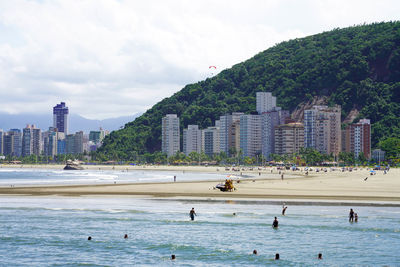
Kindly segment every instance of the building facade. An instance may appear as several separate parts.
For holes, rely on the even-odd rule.
[[[220,152],[224,152],[227,156],[233,156],[229,154],[233,151],[237,152],[240,147],[240,116],[245,113],[236,112],[229,115],[220,116],[219,124],[220,126]]]
[[[57,129],[59,131],[57,132],[62,132],[66,134],[68,134],[68,115],[69,111],[67,106],[66,108],[65,102],[62,102],[53,107],[53,127]]]
[[[183,130],[183,151],[187,157],[191,152],[195,152],[200,153],[202,145],[201,144],[202,137],[201,136],[201,129],[200,131],[198,125],[188,125],[188,128]]]
[[[3,139],[4,133],[2,129],[0,129],[0,155],[4,155],[3,148]]]
[[[275,153],[281,155],[298,153],[303,146],[304,148],[304,125],[301,123],[290,123],[286,124],[275,126]]]
[[[262,149],[261,136],[262,131],[261,130],[261,115],[240,115],[240,148],[242,152],[242,156],[253,157],[257,155],[261,154]]]
[[[305,148],[313,148],[317,150],[322,153],[338,155],[342,148],[341,139],[342,139],[341,124],[341,110],[340,106],[331,107],[325,106],[315,106],[311,109],[304,111],[304,144]]]
[[[276,107],[271,110],[262,114],[261,113],[262,137],[262,154],[267,160],[271,160],[271,154],[275,153],[275,127],[279,125],[284,124],[287,118],[289,118],[289,112],[278,107]]]
[[[209,127],[206,129],[202,130],[202,150],[206,155],[211,157],[215,154],[219,154],[220,152],[220,146],[219,127]]]
[[[270,92],[257,92],[256,95],[256,109],[259,115],[260,114],[273,110],[276,106],[276,97],[272,96],[272,93]]]
[[[39,156],[41,152],[41,130],[35,127],[35,125],[28,125],[23,129],[22,142],[22,156],[36,155]]]
[[[176,152],[180,151],[180,132],[179,119],[176,114],[167,114],[166,116],[162,118],[162,152],[167,154],[168,157],[172,156],[177,153]]]
[[[367,159],[371,158],[371,127],[369,119],[362,119],[357,123],[351,124],[346,127],[345,142],[345,151],[354,153],[354,154],[357,159],[362,152]]]

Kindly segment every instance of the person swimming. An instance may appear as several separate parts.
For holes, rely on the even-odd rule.
[[[357,213],[354,213],[354,221],[357,222],[358,222],[358,217]]]
[[[124,239],[127,239],[128,237],[128,235],[126,233],[124,236]]]
[[[253,250],[253,254],[256,255],[257,255],[258,251],[257,253],[257,250]]]
[[[192,221],[194,220],[194,216],[198,216],[197,215],[193,207],[192,209],[191,209],[189,214]]]
[[[322,260],[322,253],[319,253],[318,255],[318,259],[321,260]]]
[[[279,253],[276,253],[275,258],[275,260],[279,260],[280,258],[280,257]]]
[[[275,218],[272,225],[274,229],[275,228],[278,228],[278,225],[279,223],[276,216]]]

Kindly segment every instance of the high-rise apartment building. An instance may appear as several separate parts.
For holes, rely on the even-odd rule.
[[[271,160],[271,154],[275,153],[275,127],[279,125],[284,124],[289,117],[289,113],[287,110],[283,110],[279,107],[274,107],[273,109],[260,115],[261,117],[261,127],[262,134],[261,138],[262,146],[262,154],[267,160]]]
[[[167,154],[168,157],[173,155],[177,153],[176,152],[180,151],[180,132],[179,119],[176,114],[167,114],[166,116],[162,118],[162,152]]]
[[[261,133],[262,135],[261,126],[261,115],[240,115],[240,148],[243,152],[243,156],[253,157],[261,153],[262,149],[262,145],[261,140],[262,142]]]
[[[59,151],[59,147],[58,146],[60,142],[60,141],[64,141],[66,135],[62,132],[58,132],[58,129],[50,126],[48,131],[43,132],[42,136],[43,142],[43,150],[45,155],[50,156],[54,156],[60,154],[66,154],[61,152],[63,152],[64,151]]]
[[[7,146],[8,154],[13,156],[20,157],[22,154],[22,133],[20,129],[12,129],[8,132],[7,136],[12,136],[12,148],[8,147]],[[9,147],[10,143],[7,143],[7,144]]]
[[[220,152],[227,153],[225,154],[232,157],[231,153],[234,149],[237,153],[240,148],[240,116],[245,113],[235,112],[229,115],[220,116],[219,124],[220,126]]]
[[[2,129],[0,129],[0,155],[4,155],[3,150],[3,139],[4,133]]]
[[[191,152],[195,152],[200,153],[201,151],[201,139],[202,141],[201,134],[201,130],[199,130],[198,125],[188,125],[188,128],[183,130],[183,152],[188,156]]]
[[[80,132],[76,132],[74,136],[74,145],[73,154],[80,154],[84,152],[84,136],[83,131],[78,131]]]
[[[68,134],[68,115],[69,111],[67,106],[66,108],[65,102],[60,102],[62,103],[58,104],[54,107],[53,108],[53,127],[56,128],[57,128],[58,132],[62,132],[66,134]]]
[[[32,143],[33,137],[32,127],[31,125],[27,125],[26,128],[23,129],[22,144],[22,156],[28,156],[33,154],[33,141]]]
[[[41,149],[41,130],[37,128],[33,125],[28,125],[23,129],[22,144],[22,156],[36,155],[40,155]]]
[[[41,134],[41,129],[34,127],[33,126],[32,133],[32,152],[33,154],[38,156],[41,154],[42,150],[42,144],[41,140],[42,140]]]
[[[362,119],[357,123],[351,124],[346,127],[345,141],[345,151],[354,153],[356,159],[362,152],[368,160],[371,156],[371,127],[369,119]]]
[[[303,146],[304,148],[304,127],[302,123],[290,123],[286,124],[275,126],[275,153],[281,155],[298,153]]]
[[[331,107],[323,106],[315,106],[311,109],[304,111],[304,146],[307,148],[313,148],[317,150],[322,153],[338,155],[342,148],[341,141],[342,137],[341,128],[341,110],[340,106]]]
[[[276,97],[272,96],[272,93],[270,92],[257,92],[256,95],[256,109],[259,115],[260,114],[270,111],[274,108],[276,107]]]
[[[219,131],[220,133],[219,127],[215,126],[216,127],[209,127],[206,129],[202,130],[202,151],[207,155],[211,157],[215,154],[219,154],[220,152],[220,142]],[[216,125],[218,124],[217,122]]]
[[[14,141],[14,135],[5,134],[4,136],[3,134],[3,155],[13,155]]]

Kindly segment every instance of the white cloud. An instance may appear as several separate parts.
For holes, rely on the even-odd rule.
[[[199,81],[210,75],[208,65],[215,65],[221,70],[249,58],[275,44],[285,40],[332,29],[367,22],[398,19],[400,5],[395,1],[321,1],[315,0],[293,1],[264,0],[236,1],[127,1],[95,0],[79,1],[57,0],[30,1],[26,0],[0,1],[0,112],[20,113],[29,112],[51,112],[52,105],[65,100],[71,112],[97,119],[142,112],[163,98],[171,95],[182,88],[185,84]]]

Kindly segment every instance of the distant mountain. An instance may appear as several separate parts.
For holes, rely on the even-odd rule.
[[[79,115],[75,114],[70,114],[69,119],[69,133],[74,133],[81,130],[87,133],[92,130],[97,130],[101,127],[104,129],[111,131],[117,130],[124,126],[127,123],[133,120],[140,115],[140,113],[129,116],[124,116],[120,117],[101,120],[95,120],[87,119]],[[52,114],[21,114],[11,115],[13,114],[0,113],[0,129],[6,131],[13,128],[22,129],[28,124],[33,124],[37,127],[43,130],[47,130],[53,123],[53,118]]]
[[[351,122],[363,117],[371,119],[372,129],[372,146],[389,137],[400,137],[400,21],[363,25],[340,29],[280,43],[256,55],[252,58],[223,71],[214,77],[186,86],[172,96],[162,100],[133,121],[127,124],[125,128],[114,132],[106,137],[100,151],[116,155],[120,158],[128,158],[134,152],[142,153],[161,151],[161,118],[169,113],[176,113],[180,118],[181,130],[191,124],[198,124],[200,128],[210,127],[217,118],[227,113],[240,111],[247,113],[254,112],[256,108],[256,91],[271,91],[277,98],[277,105],[292,112],[311,103],[324,99],[328,105],[338,104],[342,106],[342,119]]]

